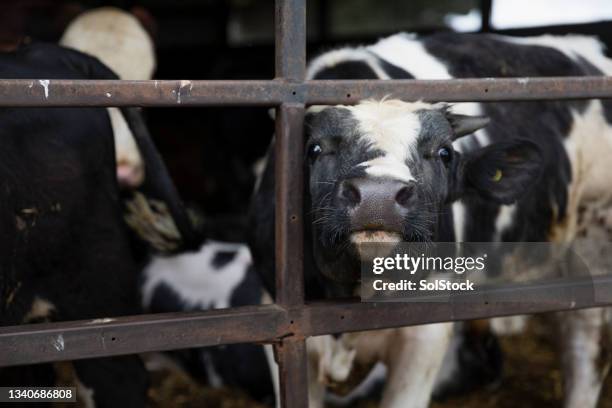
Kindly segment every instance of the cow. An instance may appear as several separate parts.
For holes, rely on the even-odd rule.
[[[195,252],[153,257],[143,270],[140,287],[144,312],[151,313],[185,312],[254,305],[269,302],[269,298],[252,266],[250,251],[245,244],[208,240]],[[274,383],[274,373],[270,370],[274,365],[270,347],[251,344],[237,344],[168,352],[168,356],[195,379],[206,385],[217,387],[224,386],[243,389],[252,399],[273,406],[275,400]]]
[[[0,326],[6,326],[51,321],[91,319],[95,323],[101,318],[139,313],[138,276],[145,258],[135,248],[134,236],[125,223],[116,169],[113,128],[107,110],[99,108],[4,108],[0,109],[0,195],[0,224],[3,232],[0,239]],[[54,79],[118,79],[112,71],[93,57],[52,44],[30,43],[10,53],[0,54],[0,78],[31,78],[30,89],[44,99],[52,96]],[[78,360],[73,363],[81,390],[88,389],[87,399],[102,407],[122,405],[145,406],[147,381],[146,369],[137,355],[107,358]],[[183,208],[174,190],[162,185],[170,180],[146,130],[141,113],[134,108],[122,108],[121,112],[136,140],[148,170],[150,187],[157,187],[158,196],[170,200],[169,208]],[[2,385],[33,386],[54,385],[53,366],[44,364],[25,368],[7,368],[0,371]],[[52,340],[59,353],[69,346],[61,336]]]
[[[593,236],[607,236],[610,191],[606,179],[608,158],[612,153],[612,104],[608,101],[542,101],[503,103],[464,103],[453,105],[398,101],[392,95],[382,100],[362,101],[354,106],[315,106],[308,109],[305,121],[305,278],[307,299],[352,295],[358,280],[360,255],[357,245],[370,242],[518,242],[529,241],[567,243],[584,241],[601,254],[602,243]],[[514,38],[495,35],[443,33],[422,37],[401,32],[369,46],[348,47],[326,52],[311,61],[307,70],[307,79],[436,79],[496,77],[612,75],[612,62],[605,57],[603,47],[596,39],[582,36]],[[356,350],[354,361],[384,361],[389,372],[381,407],[427,407],[451,337],[452,323],[343,335],[345,346]],[[560,314],[564,348],[565,405],[569,407],[594,407],[609,365],[605,332],[606,310],[590,310]],[[274,279],[274,231],[273,154],[272,152],[251,209],[252,235],[250,242],[255,265],[271,291]],[[604,273],[606,262],[590,266],[595,273]]]

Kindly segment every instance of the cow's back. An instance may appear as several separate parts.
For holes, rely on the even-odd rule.
[[[582,202],[607,194],[608,157],[612,157],[612,103],[608,101],[539,101],[484,103],[457,103],[453,110],[459,113],[490,116],[492,122],[484,129],[455,143],[457,149],[465,151],[497,141],[527,138],[540,145],[543,154],[544,170],[542,177],[517,205],[502,206],[474,197],[467,197],[453,205],[455,238],[460,241],[522,241],[573,240],[577,230],[575,215]],[[549,36],[522,38],[477,34],[442,33],[424,37],[407,34],[398,34],[381,40],[372,46],[340,49],[323,54],[312,61],[307,74],[311,79],[402,79],[406,78],[435,79],[502,77],[582,76],[612,74],[612,62],[604,54],[602,45],[594,38],[570,35],[565,37]]]
[[[121,213],[116,177],[112,129],[105,108],[0,108],[0,227],[4,233],[0,237],[0,290],[5,301],[0,307],[0,324],[15,324],[46,317],[36,315],[35,305],[42,302],[50,306],[46,310],[58,319],[76,319],[136,312],[136,271]],[[0,75],[5,78],[43,78],[43,81],[33,80],[32,85],[41,88],[41,97],[53,91],[44,78],[85,78],[89,75],[78,68],[83,61],[79,54],[52,46],[34,46],[17,53],[5,54],[0,57]]]

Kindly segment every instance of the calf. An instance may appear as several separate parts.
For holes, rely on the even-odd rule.
[[[607,212],[611,202],[605,175],[609,170],[607,157],[612,153],[612,105],[606,101],[546,101],[511,103],[464,103],[452,107],[443,104],[407,103],[389,99],[362,102],[355,106],[312,107],[307,114],[305,129],[306,163],[306,219],[305,276],[307,298],[353,294],[359,272],[359,244],[368,242],[433,241],[536,241],[571,242],[592,236],[591,228],[607,229]],[[448,33],[419,38],[408,34],[394,35],[368,47],[346,48],[325,53],[309,63],[308,79],[439,79],[480,77],[555,76],[603,75],[612,73],[612,65],[595,39],[575,36],[522,38]],[[356,346],[356,360],[383,360],[391,373],[383,397],[382,407],[419,407],[427,405],[451,335],[451,323],[344,336],[347,347]],[[564,314],[566,406],[594,406],[608,364],[601,340],[605,312],[593,311]],[[261,272],[272,290],[274,271],[273,256],[274,228],[273,159],[272,155],[252,207],[253,237],[251,245],[257,270]],[[599,217],[578,217],[580,207],[591,208]],[[603,246],[592,239],[586,244],[596,249]],[[591,266],[595,272],[604,272],[603,264]]]

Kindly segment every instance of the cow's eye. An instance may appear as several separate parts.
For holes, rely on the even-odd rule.
[[[320,145],[318,144],[313,144],[309,146],[308,151],[308,158],[312,161],[313,161],[322,153],[322,149]]]
[[[438,155],[440,158],[445,164],[451,161],[452,157],[452,152],[450,148],[446,147],[442,147],[437,151]]]

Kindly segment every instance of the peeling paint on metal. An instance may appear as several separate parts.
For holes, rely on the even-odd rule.
[[[38,80],[39,84],[44,88],[44,91],[45,99],[47,99],[49,95],[49,90],[50,80]]]
[[[103,324],[110,323],[116,320],[117,319],[111,318],[97,318],[99,319],[95,319],[85,324]]]
[[[60,352],[64,351],[65,347],[64,338],[62,334],[59,334],[58,336],[52,339],[52,344],[55,349]]]
[[[190,92],[193,88],[193,85],[191,81],[187,80],[181,80],[177,94],[177,103],[181,104],[181,95],[184,87],[185,87],[189,86],[189,90]]]

